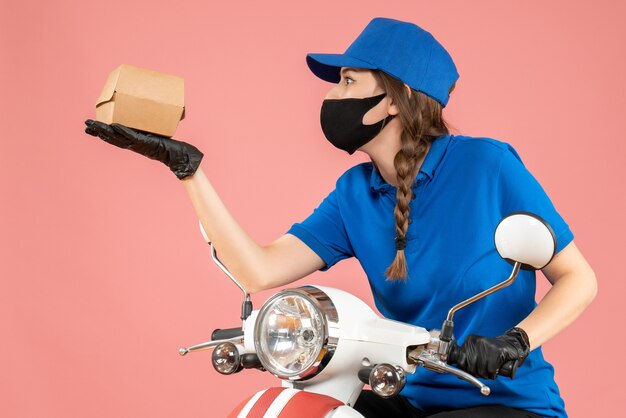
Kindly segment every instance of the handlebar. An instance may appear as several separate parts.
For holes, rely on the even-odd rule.
[[[239,327],[238,328],[216,329],[212,332],[211,336],[211,340],[220,340],[229,339],[237,337],[243,336],[244,334],[243,330]]]
[[[499,375],[502,376],[508,377],[512,380],[514,378],[519,364],[519,360],[511,360],[506,363],[502,366],[498,372]]]
[[[514,379],[519,364],[519,360],[511,360],[505,363],[498,371],[497,375]],[[457,360],[455,356],[456,350],[452,349],[448,356],[447,364],[456,364]]]

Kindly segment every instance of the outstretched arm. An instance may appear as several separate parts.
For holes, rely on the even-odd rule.
[[[293,235],[285,234],[267,246],[261,246],[254,241],[230,214],[203,171],[200,167],[194,174],[181,180],[190,198],[197,215],[205,230],[219,254],[220,259],[249,292],[254,292],[275,287],[292,282],[323,267],[325,263],[313,250]]]
[[[205,231],[219,254],[220,259],[248,292],[253,293],[260,290],[276,287],[299,279],[323,267],[325,263],[316,253],[300,240],[291,234],[285,234],[267,246],[260,246],[246,233],[231,215],[199,166],[204,155],[196,147],[185,142],[135,130],[120,124],[107,124],[87,119],[85,132],[119,148],[128,149],[146,157],[162,162],[182,181]]]

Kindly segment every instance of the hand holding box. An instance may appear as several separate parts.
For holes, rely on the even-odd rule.
[[[203,157],[203,153],[194,146],[190,144],[160,135],[137,131],[118,123],[109,124],[89,119],[84,122],[87,126],[85,132],[117,147],[130,150],[154,160],[159,161],[168,166],[173,173],[180,179],[193,175],[198,168]]]

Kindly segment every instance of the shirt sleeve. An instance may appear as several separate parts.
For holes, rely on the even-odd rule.
[[[515,212],[524,211],[537,214],[549,224],[555,233],[557,244],[556,254],[559,252],[573,240],[574,236],[568,225],[557,211],[550,199],[540,184],[524,165],[520,157],[513,147],[507,144],[508,148],[504,153],[499,173],[498,186],[501,199],[501,207],[503,215]]]
[[[326,265],[319,270],[326,271],[340,260],[354,256],[354,252],[350,243],[339,207],[337,199],[337,192],[336,189],[331,192],[309,216],[300,223],[294,223],[287,232],[297,237],[308,246],[323,259]]]

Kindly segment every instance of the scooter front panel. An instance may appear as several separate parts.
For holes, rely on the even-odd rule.
[[[294,389],[279,387],[281,388],[271,388],[258,392],[246,401],[237,406],[227,417],[232,418],[258,417],[271,418],[323,418],[333,416],[337,418],[344,416],[355,416],[353,415],[333,415],[332,411],[339,407],[345,406],[343,403],[329,396]]]

